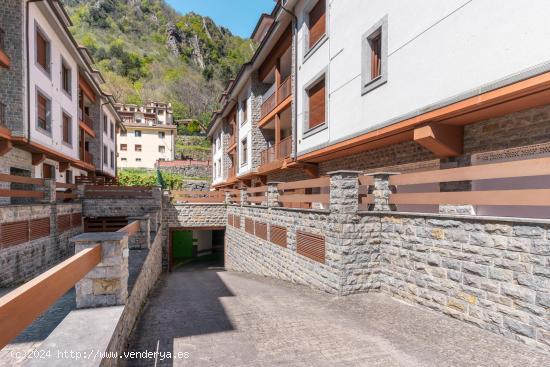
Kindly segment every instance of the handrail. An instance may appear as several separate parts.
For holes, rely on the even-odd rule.
[[[117,232],[121,232],[125,233],[129,236],[131,236],[136,233],[139,232],[140,228],[140,224],[139,220],[136,220],[128,224],[124,227],[116,231]]]
[[[18,335],[39,316],[61,297],[101,261],[101,244],[80,252],[0,298],[0,342],[0,349],[7,345],[10,341]]]
[[[291,95],[292,91],[291,86],[291,78],[289,75],[280,85],[278,89],[278,98],[277,105],[278,105]]]

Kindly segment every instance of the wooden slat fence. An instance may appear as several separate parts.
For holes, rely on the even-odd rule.
[[[174,203],[225,203],[225,193],[221,191],[171,191],[171,197]]]
[[[146,186],[114,186],[89,185],[85,185],[85,198],[152,198],[152,187]]]
[[[303,208],[328,207],[330,197],[329,193],[330,181],[330,177],[322,177],[320,178],[283,183],[278,184],[279,200],[280,205],[284,207]]]
[[[77,197],[76,190],[77,186],[75,184],[71,184],[63,183],[56,182],[56,197],[57,199],[66,201],[75,200]]]
[[[268,187],[266,186],[258,186],[260,187],[256,187],[248,188],[246,191],[247,195],[246,196],[246,202],[249,204],[267,205],[267,195]]]
[[[456,168],[408,173],[390,177],[390,185],[397,186],[397,193],[390,195],[389,204],[398,204],[467,205],[508,206],[550,206],[550,182],[541,181],[541,185],[546,187],[534,189],[526,189],[522,188],[501,190],[462,191],[446,192],[416,192],[399,193],[399,187],[403,186],[423,184],[498,179],[505,179],[523,177],[533,177],[550,175],[550,157],[533,159]],[[360,181],[364,192],[366,186],[373,184],[368,178],[362,177]],[[372,197],[368,197],[366,203],[373,203]]]
[[[0,183],[7,183],[12,184],[14,183],[24,185],[29,187],[15,189],[9,188],[5,188],[5,184],[0,186],[0,197],[15,198],[25,198],[44,199],[44,192],[40,188],[44,186],[44,180],[42,179],[18,176],[3,174],[0,173]]]

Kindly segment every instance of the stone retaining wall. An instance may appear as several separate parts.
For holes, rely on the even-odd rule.
[[[162,237],[161,233],[157,233],[152,243],[148,254],[143,264],[137,279],[130,293],[123,311],[106,352],[120,352],[126,350],[128,341],[135,324],[149,294],[154,287],[162,272]],[[103,359],[101,366],[118,366],[117,361],[110,359]]]
[[[522,221],[474,218],[470,219],[457,216],[434,216],[393,214],[376,216],[369,214],[362,215],[362,220],[380,219],[380,230],[382,263],[381,270],[381,289],[398,298],[430,308],[496,333],[542,347],[550,347],[550,325],[548,318],[550,303],[550,222],[531,223]]]
[[[74,247],[70,242],[70,238],[82,232],[82,225],[75,226],[60,233],[57,227],[57,216],[67,214],[82,213],[81,203],[65,203],[63,204],[44,204],[0,206],[0,223],[27,221],[35,219],[50,218],[50,235],[23,243],[9,246],[5,245],[0,246],[0,287],[10,287],[19,285],[31,279],[74,254]]]

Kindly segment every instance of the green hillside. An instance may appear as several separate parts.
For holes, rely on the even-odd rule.
[[[89,49],[97,65],[107,80],[105,88],[121,102],[137,104],[152,100],[172,102],[175,119],[193,118],[205,123],[209,121],[212,111],[218,107],[217,100],[227,81],[235,76],[241,64],[247,61],[254,51],[255,46],[252,41],[235,36],[227,29],[217,25],[209,18],[192,13],[180,15],[162,0],[63,0],[74,24],[72,31],[78,41]]]

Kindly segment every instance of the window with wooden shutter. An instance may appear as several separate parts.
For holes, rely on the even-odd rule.
[[[40,65],[49,73],[50,71],[50,43],[42,33],[39,29],[36,32],[36,62]]]
[[[381,74],[381,61],[382,63],[381,54],[382,40],[381,33],[377,33],[374,37],[370,39],[371,49],[371,79],[378,78]]]
[[[308,109],[309,107],[308,116],[308,129],[311,129],[315,127],[324,123],[326,118],[325,111],[325,79],[324,77],[312,86],[307,90],[308,100]]]
[[[63,60],[62,65],[62,72],[61,70],[62,78],[62,87],[65,92],[69,95],[73,94],[72,93],[71,82],[71,69],[67,66],[65,62]]]
[[[298,231],[296,236],[297,248],[297,253],[318,262],[323,263],[325,262],[325,240],[323,236],[311,234],[309,233]]]
[[[135,147],[135,151],[137,152],[141,152],[142,150],[142,146],[140,144],[136,144]]]
[[[120,150],[123,151],[127,151],[127,144],[120,144]]]
[[[387,82],[388,64],[387,57],[388,21],[388,17],[386,16],[375,24],[366,32],[362,36],[362,95],[372,90]]]
[[[106,166],[108,163],[108,149],[106,145],[103,145],[103,162]]]
[[[50,131],[50,103],[49,99],[39,92],[37,95],[37,126],[43,130]]]
[[[325,35],[326,29],[326,0],[320,0],[310,11],[308,15],[309,41],[309,48],[311,48]]]
[[[64,113],[63,114],[62,121],[63,127],[62,125],[63,138],[63,142],[70,144],[72,143],[72,136],[71,121],[71,117]]]
[[[279,226],[271,225],[270,228],[270,241],[273,243],[286,248],[287,246],[287,232],[286,228]]]

